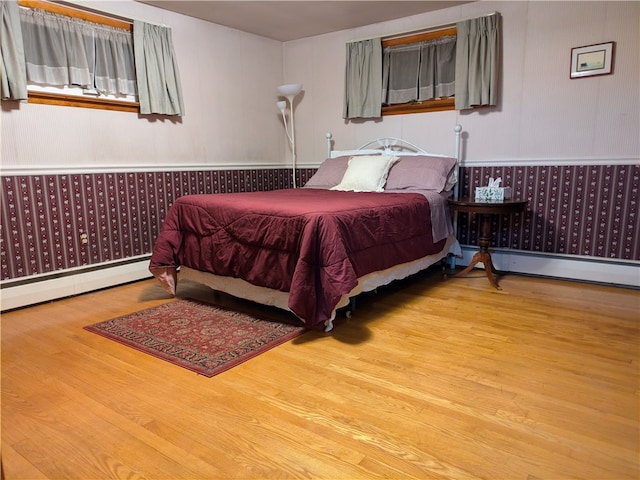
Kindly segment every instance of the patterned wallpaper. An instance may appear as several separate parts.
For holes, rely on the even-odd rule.
[[[176,198],[188,194],[241,192],[288,188],[291,184],[290,169],[253,169],[240,170],[165,172],[146,172],[3,176],[0,185],[1,216],[0,221],[0,240],[1,280],[17,279],[22,277],[103,263],[150,253],[167,211]],[[298,180],[303,184],[311,176],[313,170],[299,169]]]
[[[470,167],[462,169],[461,196],[473,196],[476,186],[487,186],[489,178],[502,177],[502,186],[512,186],[513,198],[529,200],[527,211],[522,214],[493,217],[495,237],[492,246],[529,251],[577,255],[626,260],[640,260],[640,222],[639,211],[640,165],[596,165],[592,166],[520,166],[498,167]],[[478,221],[475,215],[461,214],[458,220],[458,236],[461,244],[476,244],[478,236]]]
[[[9,280],[129,258],[150,253],[167,210],[177,197],[188,194],[257,191],[291,187],[290,169],[234,170],[163,172],[141,172],[2,176],[0,186],[0,234],[1,280]],[[472,192],[473,186],[486,185],[489,177],[502,177],[504,185],[512,186],[515,197],[529,199],[528,212],[519,215],[494,217],[497,235],[494,246],[530,251],[592,256],[628,260],[640,260],[640,244],[638,210],[640,169],[638,165],[592,166],[467,167],[462,170],[461,193]],[[477,243],[478,225],[475,216],[460,214],[458,221],[458,234],[461,244]],[[302,186],[313,173],[313,169],[299,169],[297,179]]]

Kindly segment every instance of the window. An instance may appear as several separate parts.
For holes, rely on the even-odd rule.
[[[454,110],[456,46],[457,29],[453,27],[420,34],[383,40],[382,81],[383,96],[382,101],[382,115],[387,115],[449,110]]]
[[[138,112],[139,108],[136,95],[136,84],[131,23],[88,11],[39,0],[20,0],[20,20],[22,27],[27,68],[28,102]]]
[[[343,118],[348,120],[357,119],[379,118],[384,115],[444,110],[464,110],[497,106],[499,90],[501,28],[501,16],[497,11],[481,17],[457,21],[454,28],[427,33],[431,38],[411,37],[392,39],[370,38],[346,43],[345,80]]]

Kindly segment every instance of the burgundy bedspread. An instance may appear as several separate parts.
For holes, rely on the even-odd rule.
[[[149,269],[158,277],[162,271],[182,265],[223,276],[237,277],[256,285],[289,292],[289,308],[311,328],[322,329],[342,295],[349,293],[357,284],[358,277],[440,251],[446,240],[433,243],[429,203],[423,195],[410,193],[363,193],[310,189],[292,189],[264,192],[183,196],[170,208],[154,248]]]

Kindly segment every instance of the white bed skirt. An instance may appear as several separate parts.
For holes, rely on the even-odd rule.
[[[337,310],[348,305],[351,298],[361,293],[371,291],[379,287],[407,277],[423,270],[445,258],[450,254],[457,256],[462,256],[461,247],[454,236],[449,236],[446,241],[444,248],[440,252],[409,262],[380,271],[370,273],[360,278],[356,287],[350,292],[342,297],[334,310],[330,319],[325,322],[325,331],[330,331],[333,327],[333,322]],[[289,293],[253,285],[241,279],[217,275],[181,266],[179,274],[179,282],[187,280],[206,285],[214,290],[219,291],[244,299],[256,302],[260,304],[274,306],[289,311],[288,302]]]

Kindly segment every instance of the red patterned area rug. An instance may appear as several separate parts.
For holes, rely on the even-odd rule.
[[[308,330],[304,327],[264,320],[242,313],[190,299],[179,299],[172,302],[120,317],[83,327],[87,330],[208,377],[212,377],[291,339],[296,337]]]

